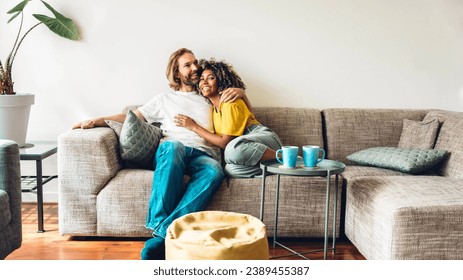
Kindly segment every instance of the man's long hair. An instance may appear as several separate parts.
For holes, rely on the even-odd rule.
[[[214,75],[215,75],[219,92],[220,92],[228,88],[236,88],[247,89],[244,83],[240,77],[235,71],[232,66],[232,65],[224,61],[217,61],[213,58],[208,60],[204,59],[199,60],[199,64],[202,69],[202,71],[207,70],[211,70]]]
[[[177,91],[179,90],[181,86],[181,81],[179,77],[178,79],[179,68],[178,61],[181,56],[186,53],[190,53],[194,55],[192,51],[188,49],[184,48],[181,48],[176,51],[172,53],[169,59],[166,71],[166,75],[169,82],[169,86],[173,89]]]

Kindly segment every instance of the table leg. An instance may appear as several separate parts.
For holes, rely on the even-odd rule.
[[[40,160],[36,160],[36,171],[37,179],[36,177],[37,189],[37,203],[38,223],[38,230],[37,232],[41,233],[45,232],[44,228],[43,213],[43,182],[42,165],[42,161]]]
[[[273,247],[275,247],[276,243],[277,236],[278,218],[279,199],[280,178],[280,177],[279,173],[278,175],[277,173],[276,185],[275,204],[275,209],[274,228],[274,232],[273,243]]]
[[[326,188],[326,198],[325,217],[325,223],[324,228],[325,232],[324,243],[324,260],[328,259],[327,258],[328,235],[328,230],[329,212],[330,192],[330,171],[328,171],[327,174],[326,179],[327,183]]]
[[[266,179],[267,167],[265,166],[261,169],[263,169],[262,178],[261,198],[261,204],[260,215],[260,219],[263,223],[264,219],[264,209],[265,197]]]
[[[337,211],[338,193],[338,174],[336,174],[335,179],[335,184],[334,203],[334,207],[333,214],[334,212],[333,219],[333,240],[332,245],[333,257],[335,253],[336,239],[336,227]]]

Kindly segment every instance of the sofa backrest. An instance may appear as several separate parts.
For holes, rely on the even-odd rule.
[[[349,164],[354,164],[346,159],[347,156],[360,150],[373,147],[397,147],[402,132],[403,122],[405,118],[410,120],[421,121],[429,110],[401,109],[335,109],[322,109],[322,115],[325,127],[324,133],[327,158],[340,161]]]
[[[317,145],[321,147],[324,145],[322,129],[322,122],[321,113],[319,109],[303,108],[269,107],[254,107],[253,111],[258,121],[272,130],[279,136],[284,146],[285,145],[292,145],[300,147],[299,152],[301,155],[301,147],[304,145]],[[141,105],[131,105],[124,108],[122,112],[127,114],[128,110],[136,110]]]
[[[254,113],[258,121],[272,130],[279,136],[282,141],[283,145],[292,145],[300,147],[299,152],[301,155],[301,147],[305,145],[315,145],[323,147],[322,119],[320,110],[308,108],[296,108],[274,107],[254,107]]]
[[[438,175],[456,178],[463,178],[463,112],[456,112],[437,110],[435,111],[431,111],[426,115],[424,120],[428,120],[436,118],[440,121],[441,127],[434,148],[449,151],[449,156],[440,164],[435,169]]]

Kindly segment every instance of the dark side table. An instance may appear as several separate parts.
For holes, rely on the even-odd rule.
[[[20,161],[36,161],[36,176],[21,176],[22,180],[22,192],[29,192],[36,193],[37,197],[38,228],[38,232],[44,232],[43,205],[43,186],[50,181],[58,177],[57,175],[45,176],[42,173],[42,161],[52,155],[57,153],[57,142],[37,142],[27,143],[24,147],[20,148]]]
[[[276,160],[262,161],[260,166],[263,171],[262,178],[262,188],[261,201],[260,220],[263,222],[265,196],[265,182],[267,176],[273,174],[277,175],[276,184],[274,229],[273,246],[278,245],[284,248],[292,253],[301,257],[302,258],[307,259],[304,254],[322,250],[314,250],[301,253],[293,250],[277,241],[278,214],[280,181],[280,176],[321,176],[326,178],[326,201],[325,212],[324,235],[324,259],[327,260],[328,240],[329,206],[330,204],[330,180],[331,176],[335,175],[335,181],[333,230],[333,238],[331,251],[335,252],[336,224],[338,192],[338,175],[344,171],[345,165],[340,162],[332,160],[324,160],[318,164],[316,168],[309,168],[303,167],[303,160],[299,157],[295,168],[283,168],[281,164]]]

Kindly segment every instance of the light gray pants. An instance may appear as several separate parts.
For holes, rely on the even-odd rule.
[[[266,149],[269,148],[276,150],[280,149],[282,145],[281,141],[276,133],[272,131],[268,128],[262,125],[252,125],[244,131],[243,135],[232,140],[226,147],[224,152],[225,166],[225,173],[230,177],[252,177],[263,174],[260,166],[260,161]]]

